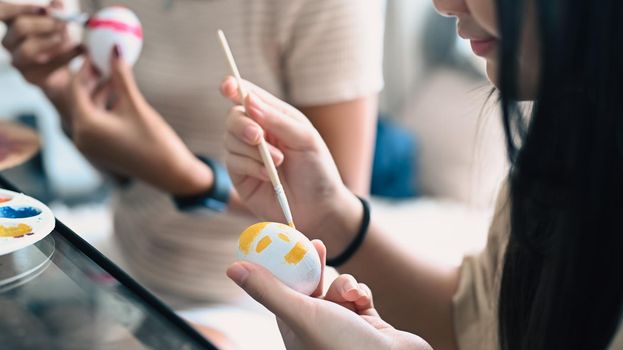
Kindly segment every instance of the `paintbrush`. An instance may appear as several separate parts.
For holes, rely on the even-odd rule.
[[[278,175],[277,170],[268,149],[267,141],[262,137],[258,146],[260,154],[276,194],[278,201],[283,212],[288,225],[295,228],[291,212],[286,195]],[[222,30],[218,30],[218,36],[232,73],[237,81],[239,97],[242,105],[244,105],[244,101],[247,95],[242,84],[242,79],[236,64],[232,53],[226,38]]]

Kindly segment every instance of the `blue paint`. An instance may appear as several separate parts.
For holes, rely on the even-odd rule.
[[[28,218],[36,216],[41,214],[41,210],[33,207],[14,207],[7,206],[3,207],[0,207],[0,218],[7,218],[11,219],[24,218]]]

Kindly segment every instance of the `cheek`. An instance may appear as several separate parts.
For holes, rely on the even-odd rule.
[[[499,36],[498,34],[497,25],[495,0],[465,0],[468,8],[472,17],[477,21],[480,26],[488,32],[497,37]]]

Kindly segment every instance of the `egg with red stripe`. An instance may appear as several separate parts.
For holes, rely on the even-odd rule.
[[[271,271],[274,276],[293,289],[304,294],[309,295],[314,291],[320,282],[321,274],[321,262],[317,251],[308,238],[294,228],[283,224],[271,222],[261,222],[251,226],[242,232],[239,239],[238,259],[248,261],[260,265]]]
[[[137,16],[130,9],[120,6],[113,6],[104,8],[91,17],[86,25],[86,31],[85,44],[89,52],[91,58],[95,66],[105,78],[110,75],[112,50],[115,44],[119,47],[121,55],[125,62],[131,66],[137,61],[142,49],[143,41],[143,32],[141,24]]]

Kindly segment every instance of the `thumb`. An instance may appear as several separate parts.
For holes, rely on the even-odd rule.
[[[296,327],[301,325],[302,318],[301,315],[309,314],[310,303],[306,302],[309,297],[295,291],[284,284],[271,274],[271,272],[261,266],[247,262],[242,261],[235,263],[228,268],[227,275],[230,278],[243,289],[254,299],[264,306],[278,317],[291,326]]]
[[[127,64],[123,58],[123,53],[119,45],[115,44],[112,49],[111,62],[111,81],[113,89],[120,94],[120,98],[131,105],[136,105],[144,102],[144,99],[139,89],[133,74],[131,67]]]

